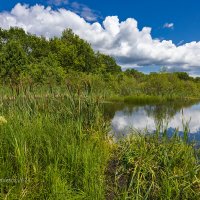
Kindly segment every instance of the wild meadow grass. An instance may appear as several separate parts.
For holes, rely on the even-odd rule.
[[[104,173],[109,154],[110,148],[106,139],[107,130],[106,125],[102,120],[98,102],[92,97],[84,95],[76,99],[71,96],[67,96],[62,99],[55,99],[45,98],[24,100],[18,99],[8,102],[4,102],[1,109],[1,114],[8,122],[0,126],[0,199],[96,199],[103,199],[105,195],[105,177]]]
[[[109,186],[108,199],[138,199],[136,200],[150,199],[154,200],[159,199],[189,199],[200,199],[200,177],[199,150],[194,148],[193,144],[189,144],[182,138],[175,136],[170,139],[164,136],[160,137],[157,135],[148,135],[134,134],[120,141],[111,161],[109,165],[111,169],[108,170],[108,180],[113,183]]]
[[[103,114],[102,97],[87,91],[67,92],[57,98],[48,95],[37,98],[33,95],[26,98],[18,97],[11,100],[5,98],[0,104],[0,139],[0,199],[39,199],[62,200],[85,199],[87,200],[122,199],[200,199],[200,178],[199,151],[190,144],[178,137],[173,137],[170,139],[156,135],[148,135],[136,133],[129,137],[117,142],[112,141],[108,136],[109,130],[109,122],[105,121]]]

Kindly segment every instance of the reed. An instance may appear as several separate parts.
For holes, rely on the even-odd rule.
[[[114,183],[108,186],[108,199],[135,199],[139,200],[148,199],[200,199],[200,177],[199,150],[195,149],[192,144],[188,144],[185,140],[185,138],[180,138],[175,133],[173,138],[167,138],[163,135],[158,137],[159,134],[147,135],[137,133],[131,135],[127,138],[120,141],[117,149],[114,153],[109,165],[108,176],[108,181]]]
[[[105,121],[103,114],[102,96],[94,93],[85,86],[84,90],[71,90],[71,88],[66,89],[59,98],[52,95],[40,95],[39,98],[34,95],[30,95],[25,97],[19,96],[11,100],[6,99],[2,99],[0,105],[0,199],[50,199],[54,200],[67,199],[89,199],[87,200],[119,199],[200,199],[200,178],[199,151],[187,142],[187,127],[185,128],[184,139],[180,138],[176,134],[171,138],[167,138],[165,134],[151,134],[135,133],[129,137],[116,142],[108,137],[109,129],[109,122]]]
[[[109,143],[106,138],[107,126],[102,120],[98,99],[85,93],[77,94],[75,96],[68,94],[61,99],[53,98],[36,98],[24,99],[19,97],[11,101],[4,101],[1,110],[1,114],[6,119],[7,123],[0,125],[0,198],[3,199],[103,199],[105,195],[105,177],[104,173],[109,155],[110,150]]]

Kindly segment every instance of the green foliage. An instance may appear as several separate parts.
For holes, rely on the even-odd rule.
[[[99,52],[95,55],[97,55],[97,59],[99,60],[98,67],[100,70],[100,72],[105,73],[109,73],[114,74],[112,73],[117,73],[121,72],[121,67],[116,64],[115,60],[111,57],[107,55],[101,54]]]
[[[9,30],[0,30],[0,77],[2,81],[9,80],[11,84],[19,85],[20,82],[24,82],[24,79],[29,79],[29,82],[40,83],[59,83],[63,81],[66,74],[73,71],[88,73],[111,73],[111,74],[120,72],[121,68],[116,63],[114,59],[109,56],[98,53],[95,53],[89,44],[78,36],[73,33],[72,30],[68,29],[64,31],[61,38],[55,38],[48,40],[43,37],[38,37],[30,34],[26,34],[22,29],[16,28],[12,28]]]
[[[27,56],[23,50],[23,49],[20,43],[16,42],[18,41],[10,40],[12,41],[7,42],[5,46],[3,46],[1,54],[0,63],[0,74],[2,79],[6,80],[11,82],[11,84],[18,84],[20,81],[20,77],[23,72],[26,71],[28,62],[28,60]]]
[[[191,80],[192,78],[187,74],[189,73],[183,72],[175,72],[175,73],[180,80]]]
[[[198,77],[194,79],[184,72],[167,73],[165,68],[163,68],[160,73],[150,73],[148,76],[134,69],[128,69],[123,72],[120,67],[113,58],[107,55],[97,52],[92,49],[90,44],[82,39],[77,35],[73,33],[71,29],[66,29],[60,38],[55,37],[48,40],[43,37],[38,37],[34,35],[28,34],[23,30],[19,28],[12,28],[9,30],[0,29],[0,80],[3,86],[9,85],[12,88],[13,94],[18,94],[22,91],[30,89],[31,90],[39,85],[48,85],[52,90],[54,86],[63,85],[69,82],[68,78],[77,80],[78,83],[84,82],[90,83],[97,79],[98,83],[95,87],[97,91],[103,91],[111,96],[139,96],[143,95],[152,96],[159,96],[169,98],[175,98],[173,97],[184,98],[193,97],[198,98],[200,93],[200,82]],[[75,78],[77,77],[81,78],[78,80]]]
[[[107,128],[101,114],[101,105],[97,98],[91,94],[88,94],[88,88],[71,93],[65,89],[65,96],[59,100],[52,97],[30,98],[24,99],[19,97],[13,101],[4,101],[0,111],[8,122],[0,126],[0,199],[50,199],[54,200],[61,199],[104,199],[105,193],[105,177],[104,173],[110,153],[110,147],[106,138]]]
[[[103,107],[102,102],[112,94],[123,95],[124,89],[129,85],[137,87],[137,81],[121,73],[117,75],[89,74],[82,72],[71,71],[65,75],[66,83],[56,86],[48,79],[34,81],[41,82],[34,91],[24,96],[2,98],[0,104],[0,111],[4,122],[0,123],[0,199],[7,199],[86,199],[90,200],[97,199],[165,199],[199,199],[200,195],[200,178],[199,155],[192,146],[187,144],[179,138],[175,137],[169,140],[165,137],[161,138],[156,135],[151,136],[137,133],[132,137],[116,143],[108,136],[110,129],[109,124],[103,116]],[[36,78],[37,74],[44,73],[43,77],[51,77],[51,72],[55,80],[55,74],[48,62],[57,64],[57,56],[49,53],[49,58],[32,72],[35,76],[28,77],[24,75],[24,80]],[[163,96],[153,97],[145,95],[136,97],[123,97],[128,101],[148,100],[147,101],[163,100]],[[137,93],[132,86],[130,91],[125,89],[125,93]],[[9,91],[6,87],[0,88],[3,95]],[[43,82],[52,83],[52,88],[47,87]],[[48,67],[45,71],[36,71]],[[182,83],[194,84],[190,81]],[[115,157],[110,157],[112,152]],[[57,75],[62,75],[63,71]]]
[[[161,138],[155,135],[145,135],[137,133],[120,142],[118,149],[114,153],[113,158],[110,162],[109,167],[109,183],[111,183],[108,187],[110,192],[109,197],[112,193],[112,199],[138,199],[136,200],[151,199],[157,200],[166,199],[187,199],[196,200],[200,198],[200,167],[197,156],[199,156],[192,145],[186,143],[179,138],[175,136],[171,139],[168,139],[163,136]]]
[[[61,38],[53,38],[49,40],[29,34],[18,28],[12,28],[8,30],[0,30],[0,83],[1,100],[0,104],[1,120],[5,120],[0,125],[0,199],[7,199],[96,199],[199,199],[200,195],[200,178],[199,155],[195,151],[192,146],[187,144],[179,138],[175,137],[170,140],[153,136],[137,134],[119,143],[115,143],[108,139],[109,126],[103,117],[102,102],[113,96],[112,100],[136,103],[148,103],[182,99],[199,98],[200,90],[200,83],[199,78],[190,78],[187,73],[168,73],[164,70],[160,73],[153,73],[146,75],[134,69],[129,69],[123,72],[112,57],[94,51],[88,43],[77,36],[69,29],[64,31]],[[114,159],[110,159],[111,150],[113,149]]]
[[[145,76],[145,74],[142,74],[144,73],[138,71],[135,69],[127,69],[125,72],[126,75],[131,76],[137,80],[140,81],[144,80]]]

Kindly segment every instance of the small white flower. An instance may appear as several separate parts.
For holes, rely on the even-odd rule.
[[[7,122],[7,121],[4,116],[0,116],[0,125],[6,124]]]

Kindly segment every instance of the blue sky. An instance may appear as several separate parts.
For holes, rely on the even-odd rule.
[[[85,3],[92,8],[99,10],[102,14],[102,16],[106,16],[115,15],[119,16],[120,20],[124,20],[129,17],[133,17],[137,20],[139,24],[139,28],[146,26],[152,27],[152,32],[154,37],[169,39],[172,39],[176,44],[183,40],[186,42],[188,42],[196,40],[200,41],[200,11],[199,13],[200,5],[200,1],[196,0],[121,0],[108,0],[110,1],[103,0],[99,1],[89,0],[81,3]],[[174,23],[174,30],[167,30],[162,28],[164,23]]]
[[[153,37],[164,39],[171,39],[177,44],[182,41],[186,42],[195,41],[193,40],[200,41],[200,14],[199,10],[200,6],[200,1],[196,0],[151,0],[122,0],[124,1],[116,0],[102,0],[100,1],[89,0],[85,1],[78,1],[76,2],[84,4],[92,9],[98,11],[103,18],[107,16],[115,15],[119,16],[120,20],[124,20],[127,18],[131,17],[135,18],[138,22],[139,28],[146,26],[152,27],[152,33]],[[0,7],[0,11],[5,10],[10,10],[18,3],[25,3],[31,5],[39,4],[46,5],[52,5],[47,2],[49,1],[37,0],[1,0]],[[163,23],[174,23],[174,29],[163,29]],[[70,6],[63,4],[57,7],[64,7],[68,8]],[[101,19],[98,20],[101,21]]]
[[[106,17],[111,16],[118,16],[120,23],[127,20],[127,18],[132,18],[138,22],[137,28],[140,32],[145,27],[150,27],[152,32],[148,33],[152,38],[153,42],[156,39],[169,41],[172,40],[172,44],[177,47],[185,44],[186,43],[190,43],[192,47],[188,47],[184,47],[184,53],[182,55],[187,57],[184,62],[177,58],[179,54],[183,52],[181,49],[173,50],[177,53],[177,57],[169,58],[172,52],[168,53],[163,59],[159,59],[155,61],[155,55],[159,55],[158,51],[150,58],[151,62],[148,62],[147,54],[151,53],[149,49],[146,53],[138,58],[137,56],[127,51],[127,55],[130,54],[129,56],[123,55],[110,50],[99,47],[96,43],[93,45],[93,41],[89,41],[97,50],[101,50],[105,53],[108,53],[115,57],[124,67],[139,66],[142,71],[154,71],[158,69],[158,66],[165,66],[172,70],[188,71],[191,74],[198,75],[200,70],[200,64],[190,62],[197,54],[197,58],[200,54],[200,44],[191,44],[195,41],[200,41],[200,14],[199,10],[200,6],[200,1],[196,0],[185,1],[177,0],[131,0],[125,0],[121,1],[117,0],[108,0],[110,1],[103,0],[99,1],[89,0],[85,1],[79,0],[75,1],[69,0],[49,0],[45,1],[39,0],[1,0],[0,7],[0,13],[4,13],[6,10],[9,14],[18,2],[20,5],[29,4],[28,8],[37,4],[46,6],[50,5],[54,11],[64,7],[67,10],[71,10],[79,16],[85,18],[85,21],[91,24],[98,21],[103,28],[105,27],[102,24]],[[130,46],[126,49],[130,49],[132,40],[128,40],[119,45],[126,43]],[[87,39],[82,30],[80,35],[85,39]],[[0,26],[5,28],[5,24],[0,22]],[[165,50],[163,46],[160,51],[162,54]],[[4,19],[4,15],[0,16],[0,20]],[[143,58],[147,60],[144,62],[140,62]],[[166,46],[170,46],[171,44],[161,44]],[[81,30],[75,30],[78,34]],[[15,20],[20,20],[18,16]],[[168,52],[169,47],[165,47]],[[188,55],[192,56],[189,60]],[[140,49],[137,54],[141,53]],[[130,56],[135,57],[133,60]],[[18,24],[22,24],[21,20]],[[131,36],[135,36],[133,32]],[[108,23],[113,24],[113,21]]]

